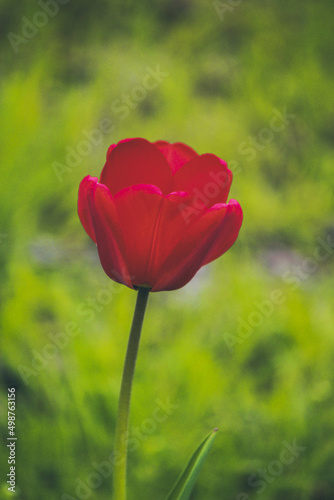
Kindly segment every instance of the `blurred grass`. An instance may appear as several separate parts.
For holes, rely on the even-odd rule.
[[[257,497],[260,487],[248,484],[252,473],[259,482],[262,468],[268,476],[261,499],[331,500],[334,494],[333,387],[333,251],[322,261],[314,260],[321,240],[333,239],[333,33],[333,4],[329,2],[243,2],[220,19],[213,5],[204,1],[144,3],[70,2],[15,54],[7,37],[8,32],[20,33],[23,15],[31,20],[39,8],[35,2],[21,2],[19,8],[4,0],[0,2],[2,40],[0,98],[2,184],[0,200],[1,344],[1,432],[6,437],[6,387],[17,387],[18,500],[59,499],[66,493],[75,499],[78,479],[85,482],[96,471],[93,464],[108,461],[113,445],[113,432],[122,365],[135,297],[132,291],[111,283],[102,271],[93,246],[79,224],[76,212],[77,186],[85,174],[99,175],[109,143],[135,136],[188,143],[200,153],[212,152],[227,160],[235,174],[231,195],[242,203],[245,219],[237,244],[223,258],[204,269],[192,283],[178,292],[153,294],[150,300],[136,375],[132,412],[133,451],[130,455],[130,499],[163,498],[196,445],[211,428],[220,427],[219,435],[192,498],[213,500]],[[68,147],[73,149],[106,117],[115,127],[78,165],[65,172],[61,183],[54,170],[54,161],[64,165]],[[123,119],[110,106],[143,82],[149,68],[158,67],[168,75]],[[241,323],[256,321],[257,305],[269,300],[274,289],[279,289],[285,300],[267,315],[261,312],[258,326],[249,326],[247,339],[237,334]],[[277,476],[268,472],[273,461],[278,461],[285,442],[294,443],[307,448]],[[166,420],[143,434],[143,428],[159,404],[170,401],[176,407]],[[270,142],[262,141],[276,110],[295,115],[282,130],[273,132]],[[44,348],[51,359],[24,383],[22,367],[31,369]],[[111,475],[98,488],[89,490],[89,498],[110,499]],[[64,334],[73,322],[75,333],[64,347],[46,348],[57,335]],[[1,471],[7,471],[7,449],[0,447]],[[257,141],[250,154],[249,137]],[[232,350],[227,338],[236,341]],[[5,474],[0,478],[5,492]]]

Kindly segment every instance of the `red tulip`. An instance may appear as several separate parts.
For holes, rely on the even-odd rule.
[[[232,200],[226,203],[232,179],[232,175],[225,162],[212,154],[198,155],[193,149],[182,143],[170,144],[164,141],[150,142],[141,138],[122,140],[109,148],[106,162],[100,179],[89,176],[85,177],[80,184],[78,209],[80,220],[87,233],[97,245],[100,259],[105,272],[112,279],[129,287],[148,286],[154,291],[178,289],[188,283],[200,268],[225,253],[235,242],[242,223],[242,211],[238,201]]]

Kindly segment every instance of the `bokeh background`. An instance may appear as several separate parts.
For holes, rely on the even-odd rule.
[[[215,426],[220,430],[191,499],[333,500],[334,496],[334,383],[333,278],[334,238],[333,195],[334,126],[333,111],[333,1],[238,0],[106,1],[0,0],[1,57],[0,104],[1,127],[0,240],[1,303],[1,473],[0,496],[28,500],[109,499],[113,480],[109,469],[121,372],[136,293],[110,281],[101,269],[94,246],[79,224],[76,209],[78,183],[86,174],[99,175],[108,145],[126,137],[142,136],[152,140],[184,141],[200,153],[212,152],[227,160],[234,174],[231,197],[238,199],[244,209],[244,223],[237,243],[224,257],[205,268],[184,290],[152,294],[144,328],[133,393],[129,479],[129,499],[163,499],[197,444]],[[17,388],[17,495],[7,495],[7,387]]]

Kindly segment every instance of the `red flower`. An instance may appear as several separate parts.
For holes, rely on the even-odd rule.
[[[198,155],[194,150],[182,143],[170,144],[164,141],[150,142],[141,138],[122,140],[109,148],[106,162],[100,179],[88,176],[80,183],[78,210],[83,227],[97,245],[102,266],[110,278],[131,288],[138,286],[149,286],[154,291],[178,289],[188,283],[200,268],[225,253],[235,242],[242,223],[242,211],[238,201],[232,200],[226,203],[232,179],[232,175],[225,162],[212,154]]]

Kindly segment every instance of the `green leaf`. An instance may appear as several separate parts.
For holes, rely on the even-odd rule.
[[[210,450],[216,435],[217,429],[216,429],[208,435],[200,445],[192,456],[183,472],[182,472],[175,485],[165,500],[188,500],[198,476],[206,458]]]

